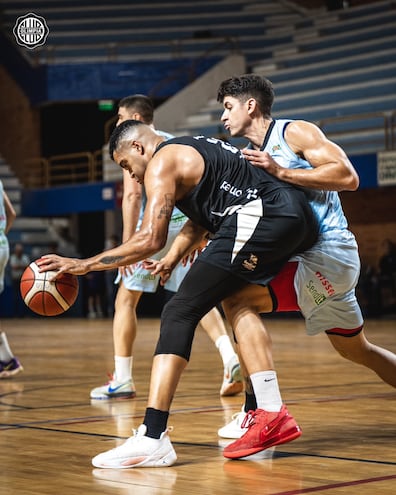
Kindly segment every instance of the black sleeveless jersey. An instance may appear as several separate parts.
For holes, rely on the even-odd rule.
[[[279,271],[292,255],[310,248],[317,239],[317,222],[303,192],[257,168],[244,159],[239,149],[217,139],[200,136],[175,138],[160,144],[157,151],[172,144],[191,146],[201,154],[205,163],[204,173],[199,183],[183,198],[176,202],[177,207],[195,223],[214,234],[208,246],[199,256],[199,260],[219,267],[249,282],[266,285]]]
[[[200,136],[193,137],[186,136],[170,139],[158,146],[157,151],[165,146],[173,144],[189,145],[198,151],[203,157],[205,164],[205,171],[199,183],[187,196],[176,202],[176,206],[189,218],[209,231],[215,234],[226,216],[232,214],[235,209],[258,198],[268,199],[269,204],[273,201],[274,194],[280,189],[294,190],[293,186],[279,180],[268,173],[251,165],[243,156],[240,150],[228,143],[215,138]]]

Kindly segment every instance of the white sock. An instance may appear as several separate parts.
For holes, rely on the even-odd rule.
[[[228,335],[223,335],[219,337],[218,337],[215,343],[215,344],[218,349],[222,359],[223,363],[225,367],[229,361],[236,355],[235,351],[231,343],[231,341]]]
[[[257,408],[272,412],[277,412],[281,410],[282,404],[282,400],[277,379],[277,375],[275,371],[271,370],[269,371],[265,371],[252,374],[250,377],[255,395],[256,396]]]
[[[12,352],[9,346],[7,338],[5,332],[0,332],[0,361],[7,362],[8,362],[14,357]]]
[[[115,366],[115,375],[116,379],[120,382],[124,382],[132,378],[132,369],[133,357],[131,356],[128,357],[114,356]]]

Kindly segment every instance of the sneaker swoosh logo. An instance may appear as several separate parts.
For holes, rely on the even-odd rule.
[[[118,391],[118,390],[124,386],[124,384],[121,384],[117,386],[113,388],[114,387],[109,386],[108,391],[109,393],[113,393]]]
[[[269,382],[275,380],[275,378],[271,378],[273,379],[265,379],[264,382]]]

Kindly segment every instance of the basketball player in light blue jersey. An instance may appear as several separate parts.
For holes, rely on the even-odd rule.
[[[132,398],[136,395],[132,372],[133,364],[133,346],[137,331],[137,322],[136,309],[143,293],[155,293],[159,283],[159,278],[143,267],[143,262],[138,262],[133,267],[121,268],[115,282],[119,284],[116,297],[113,325],[114,360],[114,373],[109,383],[92,389],[90,393],[91,399],[110,400],[108,399]],[[233,347],[220,312],[215,307],[201,319],[201,325],[218,349],[224,369],[220,390],[220,396],[233,396],[243,391],[243,382],[237,355]],[[122,202],[123,242],[127,241],[141,225],[146,202],[146,196],[143,186],[132,179],[124,169],[123,176],[123,185],[124,189]],[[117,125],[126,120],[131,119],[139,120],[153,127],[154,108],[151,98],[139,94],[125,97],[119,103]],[[167,242],[164,248],[151,258],[160,259],[165,255],[173,241],[185,223],[187,218],[180,210],[175,207],[170,218]],[[175,294],[190,266],[179,263],[164,286],[167,291]],[[173,137],[170,134],[158,130],[154,131],[168,140]]]
[[[345,153],[339,146],[329,140],[317,126],[307,121],[277,120],[272,118],[271,113],[274,96],[272,84],[268,79],[255,74],[247,74],[222,81],[218,91],[218,101],[223,104],[224,109],[221,120],[232,137],[243,137],[249,139],[249,146],[243,150],[244,155],[252,164],[262,168],[283,181],[304,188],[319,223],[319,240],[311,249],[293,258],[280,276],[273,280],[270,285],[272,297],[249,286],[244,299],[239,292],[237,297],[231,298],[223,304],[230,324],[243,326],[246,319],[238,317],[239,307],[246,311],[248,301],[253,312],[261,313],[275,311],[301,311],[305,319],[307,335],[313,335],[325,332],[334,347],[343,357],[372,369],[385,382],[396,387],[396,355],[369,342],[364,334],[362,314],[354,292],[361,268],[356,240],[349,230],[337,191],[357,189],[359,182],[357,174]],[[245,390],[245,404],[241,412],[236,414],[233,421],[219,430],[219,435],[228,438],[241,438],[226,448],[225,457],[235,458],[249,454],[249,444],[254,443],[259,421],[246,418],[246,413],[258,408],[251,384],[247,383]],[[268,371],[274,379],[270,381],[271,387],[262,387],[263,394],[270,398],[265,405],[266,410],[279,410],[282,402],[272,359],[268,363]],[[256,428],[248,427],[256,423]]]
[[[9,244],[7,234],[11,227],[16,217],[16,212],[7,194],[4,190],[2,182],[0,180],[0,293],[2,293],[4,289],[5,268],[9,259]],[[24,370],[23,369],[22,365],[12,352],[5,332],[0,331],[0,378],[9,378]]]

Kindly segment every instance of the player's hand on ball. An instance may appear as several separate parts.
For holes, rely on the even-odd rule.
[[[54,271],[57,273],[51,278],[51,282],[57,279],[63,273],[69,273],[75,275],[85,275],[89,271],[83,261],[79,259],[75,258],[68,258],[53,254],[49,254],[43,256],[36,262],[40,269],[40,272],[50,271]]]

